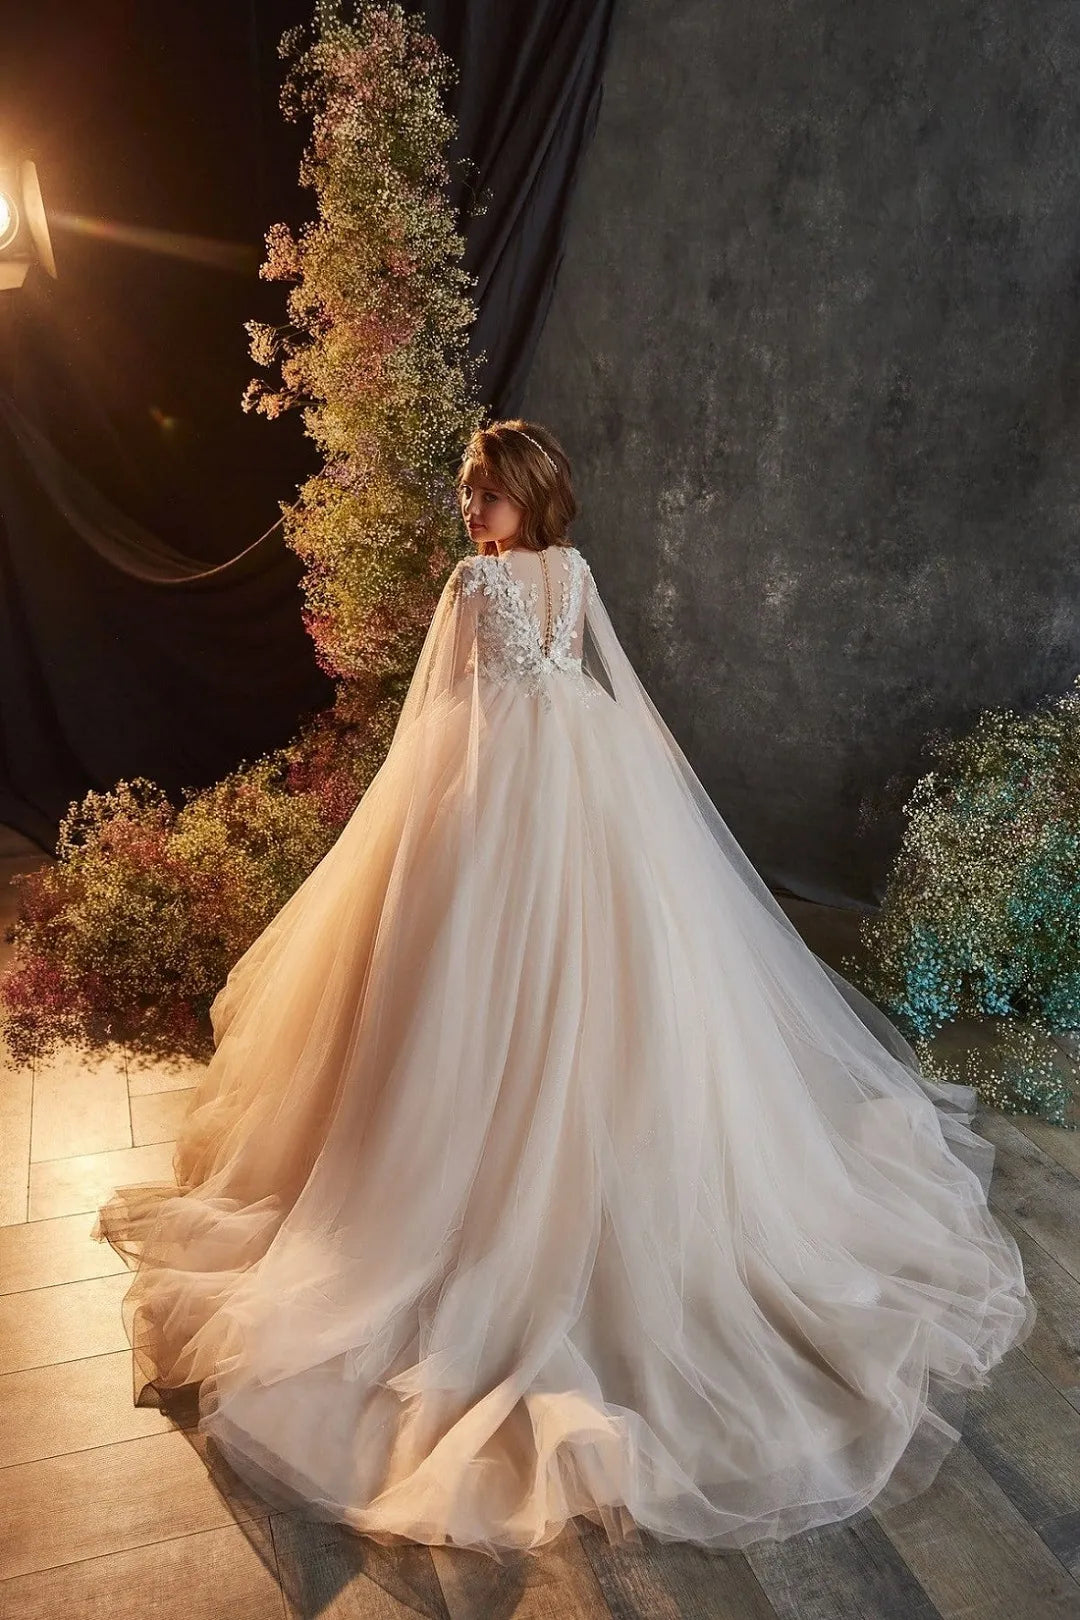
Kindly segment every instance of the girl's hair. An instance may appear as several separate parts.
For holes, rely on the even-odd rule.
[[[473,432],[465,448],[455,484],[460,491],[467,465],[472,461],[501,491],[522,504],[523,511],[516,543],[525,548],[538,551],[551,546],[568,546],[572,544],[566,530],[578,510],[572,487],[570,462],[564,450],[548,429],[524,419],[517,418],[498,421]],[[484,551],[494,550],[494,542],[484,542]]]

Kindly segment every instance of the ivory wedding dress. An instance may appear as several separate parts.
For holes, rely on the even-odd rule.
[[[1032,1328],[1035,1315],[1015,1243],[986,1208],[994,1148],[973,1131],[974,1092],[930,1082],[892,1022],[806,947],[728,830],[625,657],[582,552],[571,546],[461,560],[440,596],[387,757],[338,840],[232,970],[211,1008],[216,1048],[179,1135],[175,1187],[119,1188],[95,1226],[136,1268],[124,1307],[143,1390],[199,1384],[200,1426],[263,1495],[375,1536],[504,1552],[539,1547],[581,1513],[616,1541],[653,1535],[723,1548],[789,1535],[923,1490],[957,1437],[966,1393]]]

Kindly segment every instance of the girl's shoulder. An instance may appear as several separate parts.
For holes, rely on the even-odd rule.
[[[462,587],[469,591],[479,588],[481,584],[506,573],[507,565],[498,553],[484,553],[479,552],[459,558],[449,578],[458,587]],[[565,546],[553,546],[548,549],[565,554],[561,559],[566,567],[577,566],[584,575],[588,575],[591,571],[587,560],[577,546],[572,544]]]

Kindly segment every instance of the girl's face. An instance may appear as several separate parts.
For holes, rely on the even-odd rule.
[[[503,549],[515,539],[524,509],[521,503],[505,493],[489,480],[477,465],[470,459],[465,468],[459,490],[459,497],[463,519],[471,536],[480,549]]]

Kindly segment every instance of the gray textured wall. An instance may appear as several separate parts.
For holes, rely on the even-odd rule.
[[[522,409],[560,434],[575,465],[583,513],[576,530],[629,655],[733,831],[768,880],[808,897],[875,902],[902,829],[898,801],[924,766],[923,741],[933,729],[963,730],[983,706],[1024,706],[1068,686],[1080,665],[1078,391],[1080,299],[1080,5],[1073,0],[860,0],[700,0],[676,5],[619,0],[597,134],[584,162],[554,301]]]

